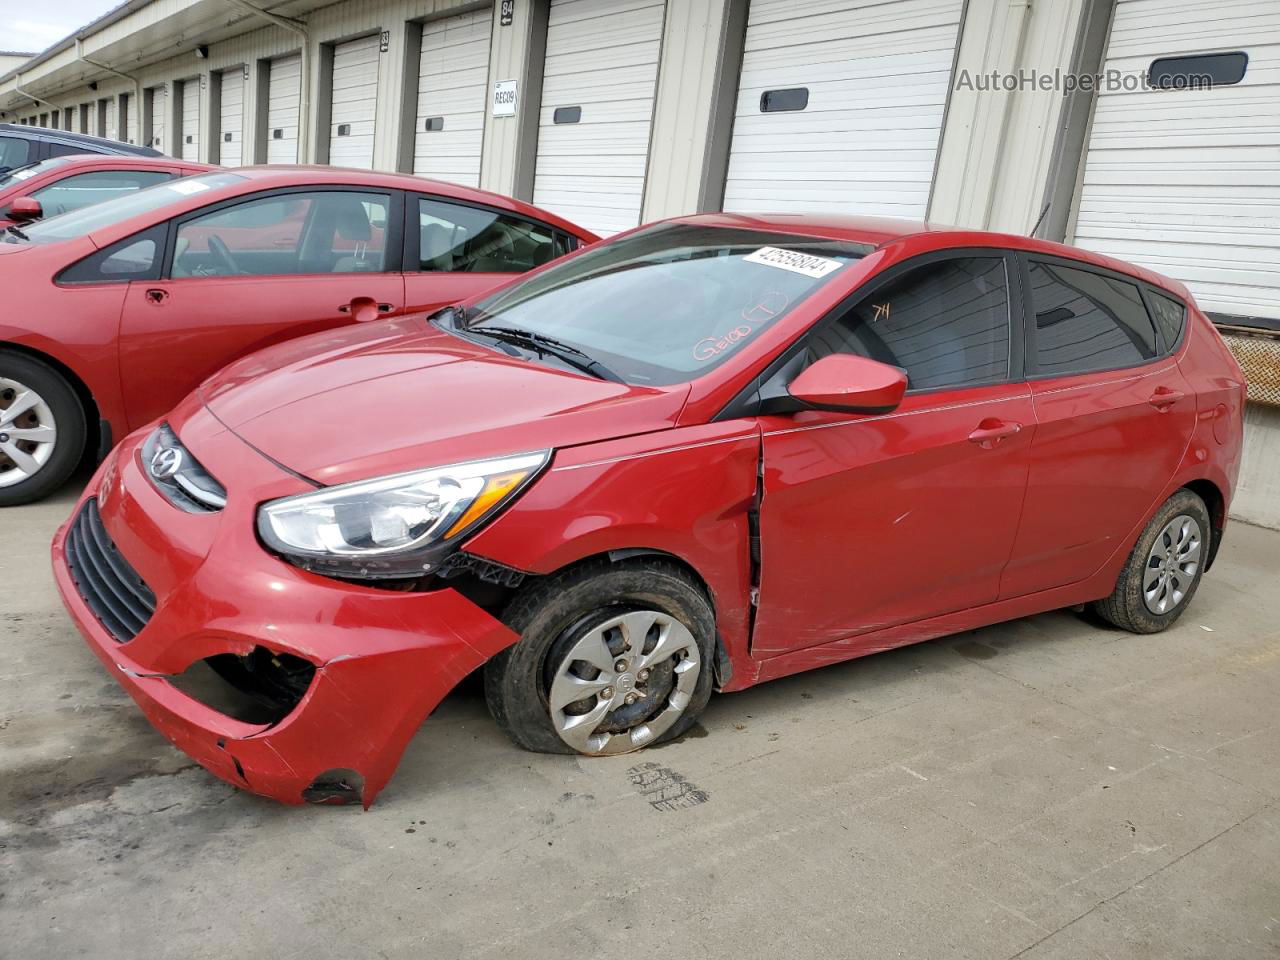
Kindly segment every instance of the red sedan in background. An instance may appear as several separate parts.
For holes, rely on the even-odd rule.
[[[1185,611],[1221,543],[1241,452],[1245,382],[1235,361],[1182,285],[1118,261],[1027,238],[874,221],[718,214],[651,225],[591,247],[463,306],[285,343],[228,366],[158,423],[128,438],[99,471],[54,543],[55,576],[65,604],[93,649],[165,736],[223,779],[287,802],[374,799],[419,724],[459,680],[483,665],[487,699],[497,723],[522,748],[593,755],[625,753],[687,732],[710,696],[818,666],[1049,609],[1092,602],[1109,621],[1139,634],[1164,630]]]
[[[0,175],[0,232],[15,224],[21,226],[42,219],[70,212],[171,180],[217,169],[210,165],[164,158],[82,154],[59,156],[16,168]]]
[[[0,506],[29,502],[51,493],[70,475],[88,447],[105,452],[115,439],[171,408],[203,379],[236,357],[280,340],[333,327],[458,302],[597,239],[593,234],[536,207],[490,193],[410,176],[328,168],[272,166],[211,173],[161,184],[33,225],[0,231],[0,289],[5,289],[5,314],[0,319]],[[94,158],[88,162],[151,164],[140,160]]]

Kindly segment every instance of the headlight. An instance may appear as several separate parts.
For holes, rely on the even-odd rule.
[[[548,462],[550,450],[466,463],[349,484],[267,503],[258,510],[258,530],[265,544],[305,569],[337,576],[368,579],[419,577],[435,569],[456,540],[516,495]]]

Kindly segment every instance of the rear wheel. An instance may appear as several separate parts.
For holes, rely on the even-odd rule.
[[[693,725],[711,694],[714,615],[705,593],[680,567],[662,560],[591,564],[538,582],[514,600],[503,619],[521,635],[521,641],[485,665],[486,700],[498,724],[518,746],[534,751],[598,756],[625,753],[680,736]]]
[[[84,412],[74,391],[64,378],[46,364],[26,356],[0,352],[0,506],[11,506],[39,500],[53,492],[71,476],[83,454],[87,431]]]
[[[1151,520],[1133,549],[1110,596],[1094,605],[1096,612],[1111,623],[1135,633],[1148,634],[1162,631],[1174,623],[1190,603],[1199,585],[1208,556],[1212,529],[1206,507],[1199,496],[1184,488],[1170,497]]]

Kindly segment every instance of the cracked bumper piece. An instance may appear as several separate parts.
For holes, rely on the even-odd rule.
[[[220,514],[194,515],[175,510],[145,478],[138,456],[141,433],[127,439],[101,467],[52,545],[54,574],[63,602],[91,649],[141,708],[154,727],[206,769],[235,786],[288,803],[360,801],[367,807],[393,774],[405,746],[426,717],[462,677],[516,639],[507,628],[453,590],[406,594],[340,583],[307,574],[268,554],[254,538],[254,509],[264,500],[308,489],[204,417],[188,421],[182,438],[206,464],[214,464],[242,481]],[[251,664],[274,660],[309,664],[295,701],[264,723],[238,719],[187,693],[180,677],[199,662]],[[133,602],[112,573],[155,595],[154,611],[140,610],[124,632],[108,601]],[[85,552],[85,532],[93,538],[93,553]]]

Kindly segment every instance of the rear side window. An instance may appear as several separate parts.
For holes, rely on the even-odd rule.
[[[62,156],[82,155],[92,153],[98,153],[99,151],[87,149],[77,145],[57,143],[47,143],[46,147],[46,151],[49,157]],[[69,129],[69,125],[63,129]]]
[[[1186,316],[1186,308],[1184,304],[1169,297],[1152,291],[1148,295],[1156,326],[1160,335],[1162,351],[1167,352],[1172,350],[1181,338]]]
[[[32,194],[41,203],[44,216],[49,217],[99,203],[171,179],[172,175],[166,172],[154,171],[101,171],[67,177]]]
[[[563,240],[546,226],[493,211],[433,199],[419,198],[419,270],[436,272],[522,273],[548,262],[565,252]]]
[[[1136,285],[1113,277],[1047,262],[1033,261],[1029,264],[1035,323],[1034,334],[1036,367],[1041,374],[1062,375],[1099,371],[1141,364],[1157,355],[1156,331]]]
[[[943,260],[915,268],[870,295],[835,321],[815,331],[808,342],[814,360],[833,353],[855,354],[905,369],[910,390],[969,386],[1002,382],[1009,377],[1009,301],[1004,258],[998,257],[975,257]]]

